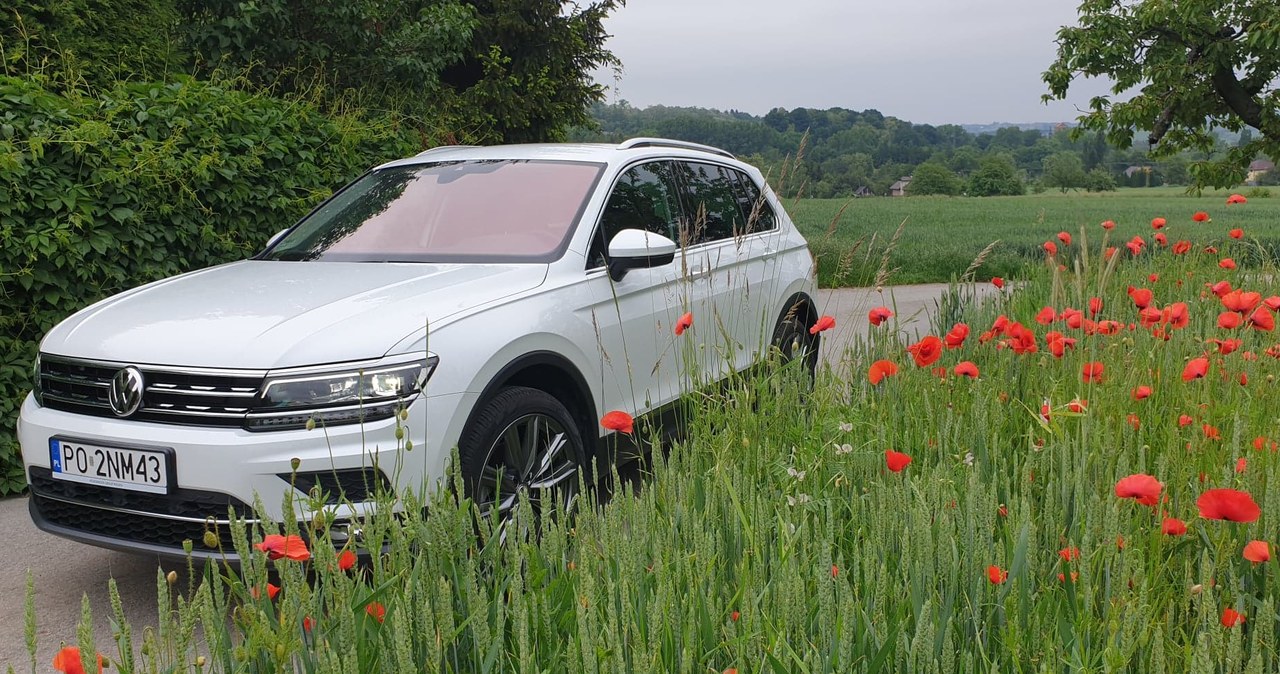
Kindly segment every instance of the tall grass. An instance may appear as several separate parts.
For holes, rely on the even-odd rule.
[[[364,528],[369,565],[342,572],[322,532],[312,540],[310,562],[270,561],[244,543],[236,548],[248,560],[241,570],[210,566],[187,588],[157,577],[159,631],[130,637],[120,612],[117,645],[96,644],[121,672],[729,672],[1022,672],[1027,671],[1276,672],[1278,560],[1257,564],[1241,557],[1248,541],[1280,542],[1280,475],[1276,337],[1269,331],[1215,327],[1223,304],[1204,285],[1227,277],[1236,286],[1274,295],[1274,260],[1227,273],[1216,265],[1224,254],[1243,258],[1255,245],[1215,236],[1224,226],[1170,225],[1169,238],[1196,237],[1196,251],[1178,257],[1152,244],[1137,257],[1104,255],[1111,240],[1079,232],[1057,257],[1028,269],[994,301],[975,306],[956,287],[934,327],[939,336],[961,319],[974,329],[968,340],[925,366],[915,365],[889,324],[852,346],[853,374],[824,371],[810,392],[784,367],[687,400],[693,415],[685,438],[654,453],[649,479],[620,489],[606,505],[584,499],[572,516],[542,517],[536,532],[514,527],[503,540],[453,488],[431,492],[425,504],[402,494],[403,516],[376,515]],[[1199,517],[1195,500],[1211,486],[1245,490],[1263,506],[1261,519],[1239,524]],[[1128,286],[1151,288],[1159,308],[1187,301],[1190,321],[1185,328],[1142,328]],[[1114,335],[1033,321],[1043,307],[1086,309],[1094,296],[1102,302],[1095,320],[1116,320],[1125,327]],[[1118,479],[1136,472],[1156,476],[1166,498],[1151,508],[1113,494]],[[1002,315],[1035,331],[1037,350],[1017,354],[1009,341],[1016,329],[982,335]],[[877,386],[867,382],[865,367],[882,358],[901,368]],[[1043,342],[1051,329],[1079,340],[1059,358]],[[1211,361],[1208,377],[1183,381],[1187,360],[1206,354]],[[901,473],[886,468],[890,448],[912,457]],[[1242,339],[1239,349],[1221,356],[1208,338]],[[956,376],[951,369],[962,360],[978,365],[978,379]],[[1166,516],[1187,523],[1183,536],[1161,533]],[[1085,382],[1084,364],[1102,363],[1102,381]],[[1245,615],[1242,625],[1223,626],[1227,607]],[[1141,401],[1130,392],[1141,384],[1154,390]],[[264,594],[269,581],[283,588],[273,601]],[[1213,255],[1201,250],[1209,238],[1220,247]],[[533,522],[527,502],[517,521]]]

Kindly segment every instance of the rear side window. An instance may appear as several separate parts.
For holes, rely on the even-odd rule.
[[[735,175],[738,184],[739,206],[742,212],[747,215],[748,233],[752,233],[773,230],[777,225],[775,214],[771,206],[749,175],[733,169],[726,169]]]
[[[746,232],[746,217],[741,208],[737,183],[734,176],[723,167],[717,165],[697,162],[678,162],[676,171],[685,210],[676,241],[683,246],[723,240]]]

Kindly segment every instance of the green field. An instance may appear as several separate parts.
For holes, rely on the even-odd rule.
[[[819,262],[819,281],[823,287],[873,285],[887,248],[901,224],[902,230],[888,257],[889,283],[943,282],[962,274],[984,247],[999,240],[977,273],[979,279],[995,276],[1016,277],[1026,262],[1043,259],[1041,244],[1064,230],[1077,237],[1083,229],[1093,243],[1104,233],[1099,224],[1108,219],[1118,224],[1109,237],[1116,246],[1139,234],[1151,242],[1151,219],[1158,216],[1168,219],[1167,235],[1171,242],[1183,237],[1197,240],[1224,237],[1230,228],[1244,228],[1247,240],[1256,239],[1274,252],[1280,245],[1280,193],[1274,198],[1251,197],[1246,208],[1225,205],[1229,191],[1206,192],[1200,196],[1188,196],[1183,188],[1123,189],[1114,193],[1055,192],[1019,197],[947,197],[867,198],[851,200],[803,199],[784,202],[795,223],[808,239]],[[1212,216],[1211,223],[1194,223],[1190,216],[1201,209]]]

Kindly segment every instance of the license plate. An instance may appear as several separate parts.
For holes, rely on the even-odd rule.
[[[168,452],[161,450],[117,447],[113,447],[51,437],[49,442],[52,476],[57,479],[100,486],[163,494],[168,492],[170,467]]]

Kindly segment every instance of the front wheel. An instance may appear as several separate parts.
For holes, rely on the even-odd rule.
[[[514,386],[502,389],[488,401],[466,427],[459,442],[461,468],[468,494],[479,506],[482,513],[503,523],[513,520],[521,495],[527,495],[535,515],[556,510],[567,512],[578,494],[580,473],[587,468],[585,446],[579,429],[568,409],[556,398],[541,390]]]

